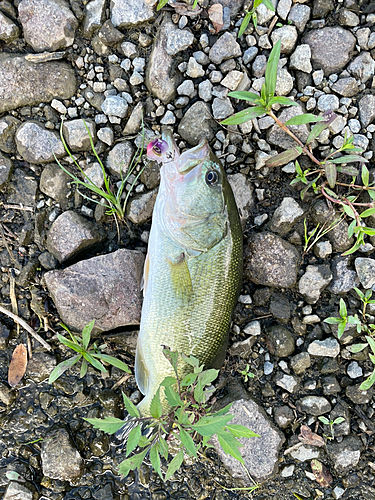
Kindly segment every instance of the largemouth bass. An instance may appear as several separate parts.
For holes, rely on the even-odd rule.
[[[161,140],[154,141],[148,145],[148,156],[162,163],[160,185],[154,209],[144,272],[144,299],[136,353],[135,368],[136,381],[140,390],[145,396],[138,406],[142,416],[150,416],[150,406],[152,399],[164,378],[169,375],[174,376],[173,368],[163,354],[163,346],[168,346],[171,350],[187,356],[193,355],[205,366],[209,366],[219,354],[227,338],[232,313],[239,295],[242,275],[242,234],[239,216],[233,194],[220,161],[215,157],[206,142],[180,154],[170,130],[164,130]],[[184,375],[193,369],[182,360],[178,366],[179,374]]]

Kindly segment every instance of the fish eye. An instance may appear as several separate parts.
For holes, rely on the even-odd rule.
[[[207,172],[205,176],[205,180],[207,184],[207,185],[211,186],[215,185],[218,181],[219,177],[217,172],[213,170],[211,170]]]

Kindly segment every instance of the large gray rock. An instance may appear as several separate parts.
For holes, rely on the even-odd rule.
[[[38,104],[42,102],[49,102],[53,99],[69,99],[76,93],[76,79],[74,71],[71,66],[63,62],[55,61],[50,61],[36,64],[28,61],[24,55],[4,53],[0,55],[0,113],[20,107],[28,105]]]
[[[321,293],[332,280],[332,275],[329,266],[325,265],[314,266],[312,265],[308,265],[305,273],[301,278],[299,282],[299,292],[303,295],[308,304],[315,304],[319,299]]]
[[[319,200],[312,206],[311,214],[314,224],[319,224],[327,229],[331,227],[326,236],[330,241],[335,252],[343,252],[349,249],[353,245],[354,241],[353,237],[349,239],[348,236],[348,223],[344,220],[339,221],[341,215],[331,207],[328,206],[326,200]]]
[[[325,27],[325,28],[310,31],[303,39],[303,43],[307,43],[310,47],[311,51],[311,58],[314,69],[322,69],[327,77],[333,73],[337,73],[341,71],[351,59],[351,52],[354,48],[356,43],[356,39],[351,32],[340,27]]]
[[[28,488],[17,482],[16,482],[11,481],[7,487],[3,500],[32,500],[33,498],[33,493]]]
[[[244,446],[239,450],[244,460],[247,471],[243,467],[239,461],[224,453],[215,435],[211,440],[221,460],[234,478],[240,478],[248,484],[249,480],[247,470],[253,479],[260,482],[264,481],[278,472],[278,453],[285,440],[283,433],[277,429],[268,417],[263,409],[252,400],[241,399],[234,402],[230,410],[234,417],[230,423],[245,426],[261,436],[247,439],[241,438],[239,439]]]
[[[267,140],[272,144],[280,147],[284,149],[288,149],[297,146],[294,140],[276,124],[274,124],[267,134]],[[280,121],[284,123],[291,118],[295,116],[304,114],[304,111],[301,106],[297,105],[298,106],[291,106],[282,110],[278,117]],[[307,139],[309,133],[309,129],[307,125],[303,124],[304,125],[293,125],[289,126],[290,130],[304,143]]]
[[[113,26],[121,28],[131,28],[150,21],[155,18],[155,11],[153,8],[157,1],[158,0],[111,0],[110,4],[111,14],[111,19]]]
[[[286,327],[275,325],[267,329],[266,340],[267,346],[271,355],[278,357],[287,357],[294,353],[295,347],[295,343],[292,334]]]
[[[65,139],[71,151],[77,152],[78,151],[88,151],[92,150],[90,141],[89,132],[94,143],[95,143],[96,137],[96,128],[95,123],[91,120],[75,119],[77,120],[64,121],[63,126],[63,131]],[[89,133],[86,128],[87,125]]]
[[[36,196],[36,192],[38,185],[35,179],[31,176],[29,172],[25,171],[20,168],[17,168],[12,175],[11,181],[9,185],[8,190],[7,202],[32,207],[35,205]]]
[[[362,83],[366,83],[374,74],[375,68],[375,62],[371,56],[369,52],[364,51],[351,62],[348,67],[348,71],[356,78],[361,79]]]
[[[73,211],[65,211],[53,223],[49,231],[47,239],[47,247],[49,252],[57,258],[60,263],[75,258],[84,252],[91,250],[97,246],[105,240],[106,235],[100,227]]]
[[[264,232],[251,235],[248,241],[248,245],[245,251],[245,276],[252,281],[257,284],[269,286],[289,288],[295,285],[297,278],[298,264],[299,262],[298,253],[295,247],[278,236],[269,232]]]
[[[127,213],[129,219],[135,224],[143,224],[149,220],[152,216],[153,209],[155,204],[158,189],[155,189],[132,199],[129,204],[129,207]]]
[[[375,291],[375,259],[367,258],[362,258],[360,257],[355,260],[355,266],[357,273],[359,279],[362,285],[366,289],[371,289]]]
[[[328,443],[327,444],[327,452],[334,465],[335,472],[339,475],[345,475],[354,467],[358,464],[363,446],[361,439],[356,434],[342,438],[344,439],[339,443],[333,441]]]
[[[211,48],[209,53],[209,57],[212,62],[216,64],[220,64],[224,61],[233,57],[238,57],[242,54],[240,46],[233,35],[229,32],[225,32],[214,44]]]
[[[315,416],[319,416],[325,413],[327,413],[331,410],[331,406],[329,402],[326,398],[318,396],[307,396],[297,401],[297,407],[300,412],[305,412],[311,415]]]
[[[53,51],[71,46],[74,41],[75,31],[78,25],[78,21],[70,10],[67,2],[63,0],[22,0],[18,6],[19,18],[23,28],[23,33],[26,41],[36,52]]]
[[[281,42],[281,53],[290,54],[293,50],[295,46],[298,36],[296,27],[291,25],[286,25],[277,29],[272,32],[271,37],[274,46],[279,39]]]
[[[35,164],[48,163],[54,160],[54,155],[58,158],[60,158],[66,154],[64,147],[62,142],[56,133],[49,130],[45,129],[41,123],[29,121],[22,124],[18,129],[15,136],[18,151],[25,161]]]
[[[13,116],[9,115],[0,119],[0,150],[6,153],[16,153],[16,146],[14,138],[17,128],[21,122]]]
[[[5,41],[3,42],[9,43],[19,37],[20,31],[16,24],[15,24],[6,16],[0,11],[0,41]]]
[[[73,481],[79,478],[83,471],[83,461],[78,451],[74,446],[67,431],[62,428],[48,432],[42,443],[41,457],[43,474],[52,479],[56,479],[62,481]]]
[[[371,94],[367,94],[362,97],[359,102],[359,113],[361,122],[363,127],[367,127],[375,118],[375,96]]]
[[[181,81],[181,76],[177,73],[173,74],[173,66],[174,58],[167,53],[168,40],[178,28],[167,17],[161,26],[156,36],[145,74],[145,82],[148,90],[166,104],[170,102],[175,97],[176,89]]]
[[[120,249],[113,253],[96,257],[79,262],[61,271],[51,271],[45,274],[46,283],[62,320],[71,327],[80,331],[86,324],[95,319],[95,332],[108,331],[122,326],[139,324],[142,300],[141,295],[141,280],[143,272],[144,256],[141,252],[124,249]]]
[[[345,97],[352,97],[358,94],[359,90],[358,84],[356,79],[352,77],[344,77],[346,78],[341,78],[331,85],[332,90],[337,93]]]
[[[303,216],[304,210],[300,206],[293,198],[289,197],[285,197],[282,202],[280,206],[276,209],[273,216],[271,220],[270,227],[271,231],[275,232],[281,235],[281,236],[285,236],[292,228],[295,223]]]
[[[83,32],[86,37],[88,37],[92,35],[94,31],[98,30],[102,25],[105,18],[105,14],[106,0],[90,0],[85,7],[85,15],[83,25]]]
[[[182,138],[192,145],[197,145],[201,140],[206,139],[209,141],[213,139],[214,135],[214,131],[216,127],[216,123],[213,119],[207,104],[201,101],[196,101],[185,113],[178,127],[178,132]]]
[[[186,30],[175,29],[173,30],[171,29],[168,37],[166,47],[166,51],[170,56],[174,56],[178,53],[187,49],[191,46],[194,40],[194,35],[190,31]]]
[[[120,179],[126,175],[128,169],[133,157],[134,153],[134,149],[132,145],[129,141],[121,141],[114,146],[110,151],[107,158],[106,165],[109,170],[116,178]]]
[[[329,287],[330,291],[336,294],[341,294],[348,293],[350,290],[359,285],[359,280],[355,271],[350,269],[349,266],[350,262],[349,257],[344,257],[338,256],[333,259],[331,266],[331,268],[333,275],[333,279]]]
[[[240,173],[235,173],[237,174],[228,175],[228,180],[231,186],[233,192],[243,228],[245,227],[248,218],[250,214],[250,210],[254,203],[253,194],[253,189],[245,175]]]
[[[331,337],[321,341],[319,340],[314,340],[308,347],[308,353],[313,356],[326,357],[336,358],[340,352],[340,345],[336,339]]]
[[[67,203],[67,195],[69,190],[68,183],[71,179],[63,170],[63,169],[56,164],[52,163],[45,166],[41,174],[39,188],[41,192],[53,199],[59,202],[61,206],[65,206]]]

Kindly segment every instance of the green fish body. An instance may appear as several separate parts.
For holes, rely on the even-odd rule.
[[[164,153],[155,145],[155,150],[162,161],[160,186],[154,209],[144,273],[144,299],[136,354],[135,371],[138,387],[145,396],[138,406],[142,416],[150,416],[150,405],[153,397],[166,376],[174,376],[173,368],[163,354],[163,347],[168,346],[171,350],[187,356],[192,355],[208,367],[220,353],[227,338],[232,313],[238,299],[242,276],[242,234],[239,216],[232,191],[220,162],[213,154],[206,142],[180,155],[171,132],[167,129],[163,134]],[[178,368],[182,376],[193,369],[181,360]]]

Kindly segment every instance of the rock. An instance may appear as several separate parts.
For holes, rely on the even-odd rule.
[[[73,445],[67,431],[63,428],[50,431],[45,437],[42,443],[41,456],[43,474],[52,479],[56,479],[62,481],[73,481],[81,476],[83,471],[83,461],[79,453]]]
[[[51,254],[49,252],[45,251],[38,256],[38,259],[40,263],[44,269],[49,270],[55,269],[58,263],[57,259]]]
[[[248,337],[246,340],[238,342],[234,342],[229,351],[232,356],[240,356],[241,358],[248,359],[252,351],[252,348],[256,341],[256,337],[254,336],[252,337]]]
[[[155,18],[155,11],[153,8],[157,1],[158,0],[111,0],[110,6],[111,10],[111,21],[114,27],[123,28],[132,28],[144,23],[151,21]]]
[[[143,194],[138,197],[131,199],[127,213],[129,219],[135,224],[143,224],[151,219],[154,206],[156,199],[158,189],[154,190]]]
[[[293,337],[290,331],[284,327],[277,325],[267,328],[266,337],[266,341],[268,349],[271,355],[278,357],[287,357],[294,353],[295,345]]]
[[[281,0],[278,2],[277,9],[277,14],[285,21],[287,18],[288,14],[289,14],[292,3],[292,0]]]
[[[101,27],[105,18],[105,14],[106,0],[91,0],[86,4],[85,9],[85,15],[83,25],[83,33],[85,37],[89,37],[97,30]]]
[[[318,241],[314,246],[314,252],[317,257],[321,259],[325,259],[326,258],[330,255],[332,254],[332,246],[330,242],[328,241]]]
[[[281,293],[274,293],[271,297],[270,306],[269,304],[269,309],[273,316],[278,319],[282,323],[288,323],[291,313],[291,306],[289,301],[285,295]]]
[[[294,392],[298,384],[298,379],[292,375],[288,375],[284,373],[278,373],[275,380],[276,380],[276,385],[280,387],[290,393]]]
[[[123,135],[131,135],[136,133],[139,131],[142,124],[143,112],[143,103],[139,102],[135,107],[131,113],[131,114],[123,131]]]
[[[3,187],[8,181],[10,177],[13,165],[12,161],[7,157],[3,155],[0,152],[0,188],[4,188]]]
[[[234,109],[229,98],[215,98],[212,105],[212,109],[213,115],[216,120],[220,120],[224,119],[228,117],[234,113]]]
[[[305,412],[309,414],[314,416],[318,416],[322,415],[331,411],[331,406],[329,402],[326,398],[318,396],[307,396],[297,401],[297,407],[300,412]]]
[[[303,42],[309,44],[311,51],[311,58],[314,69],[322,69],[327,77],[333,73],[339,73],[346,65],[350,60],[350,55],[355,46],[356,40],[350,31],[344,29],[336,26],[337,27],[327,27],[320,29],[312,30],[304,37]]]
[[[352,435],[350,436],[344,437],[340,443],[332,441],[327,444],[327,452],[334,465],[335,472],[339,475],[347,474],[351,469],[357,465],[360,459],[362,447],[363,447],[361,439],[358,436]]]
[[[61,214],[53,223],[48,233],[47,240],[47,248],[49,252],[57,258],[59,262],[64,262],[78,257],[82,252],[92,250],[106,239],[106,235],[102,229],[75,212],[69,210]]]
[[[56,358],[47,353],[39,352],[35,352],[33,356],[29,361],[27,365],[27,376],[36,384],[38,384],[49,377],[52,371],[56,365]]]
[[[278,469],[278,453],[285,440],[283,435],[273,424],[269,419],[263,409],[253,401],[241,399],[236,401],[232,406],[230,412],[235,415],[231,423],[236,424],[243,425],[260,435],[259,437],[248,439],[239,438],[244,446],[239,450],[245,462],[245,466],[252,478],[260,482],[264,481],[276,473]],[[248,484],[249,480],[240,462],[228,455],[224,453],[219,444],[216,435],[211,440],[221,460],[234,478],[240,478]]]
[[[155,39],[153,47],[146,70],[145,81],[147,87],[149,91],[166,104],[175,98],[176,89],[179,84],[181,79],[178,73],[173,74],[172,69],[174,65],[174,59],[167,51],[168,40],[178,28],[170,21],[170,18],[166,17],[159,30]]]
[[[224,61],[234,57],[238,57],[242,54],[240,46],[233,35],[229,32],[225,32],[214,44],[211,48],[209,52],[209,57],[211,61],[215,64],[220,64]]]
[[[274,419],[277,425],[283,429],[287,428],[294,420],[294,414],[292,409],[288,406],[284,405],[285,406],[276,407],[274,411]]]
[[[107,157],[106,165],[109,170],[116,178],[120,179],[125,176],[130,165],[134,154],[134,150],[132,144],[128,141],[123,141],[116,144],[110,151]]]
[[[78,25],[78,21],[70,10],[67,2],[63,0],[22,0],[18,6],[19,18],[23,28],[23,34],[27,43],[37,52],[50,51],[54,51],[68,47],[72,45],[74,41],[75,31]]]
[[[340,10],[339,15],[339,21],[340,25],[344,26],[353,27],[357,26],[360,22],[358,15],[353,12],[345,8]]]
[[[290,73],[284,68],[278,68],[276,86],[275,91],[276,95],[280,96],[284,96],[288,95],[291,91],[293,87],[293,82],[294,80]]]
[[[33,493],[28,488],[17,482],[15,482],[11,481],[8,485],[4,495],[3,500],[33,500]]]
[[[313,7],[313,18],[318,19],[324,18],[333,10],[334,10],[335,5],[333,1],[334,0],[314,0]]]
[[[308,73],[312,73],[312,68],[310,60],[311,58],[311,52],[309,44],[302,44],[298,45],[296,49],[290,58],[289,67],[291,69],[299,70]]]
[[[174,56],[178,53],[187,49],[193,44],[194,39],[194,35],[188,30],[174,29],[176,30],[170,30],[165,49],[168,55]]]
[[[267,132],[267,138],[268,142],[272,144],[280,147],[284,149],[295,147],[295,141],[288,135],[276,124]],[[282,110],[278,117],[283,123],[295,116],[304,114],[303,108],[299,105],[291,106]],[[309,132],[309,130],[306,124],[297,126],[293,124],[289,127],[298,138],[304,143],[306,142]]]
[[[253,46],[251,47],[249,47],[243,54],[243,61],[245,65],[247,65],[255,59],[255,58],[258,53],[258,48]]]
[[[210,141],[214,138],[214,130],[216,127],[216,123],[213,119],[207,104],[201,101],[197,101],[186,111],[181,120],[178,128],[178,132],[182,138],[192,145],[197,145],[201,140],[206,139]]]
[[[348,386],[346,389],[346,396],[355,404],[366,404],[370,402],[374,394],[374,386],[373,386],[369,389],[367,391],[363,390],[360,389],[361,383],[352,386]]]
[[[0,402],[6,406],[10,406],[16,398],[18,393],[12,392],[12,390],[4,384],[0,383]],[[8,333],[9,335],[9,330]]]
[[[77,120],[64,121],[63,126],[63,131],[65,139],[71,151],[75,152],[82,151],[92,151],[89,134],[89,132],[95,144],[96,136],[96,128],[95,123],[91,120],[75,119]],[[86,126],[90,132],[87,131]]]
[[[21,204],[25,206],[34,207],[35,205],[36,192],[37,188],[37,183],[33,177],[31,177],[29,172],[26,172],[19,168],[14,171],[12,176],[10,184],[8,188],[8,194],[7,201],[8,203]]]
[[[356,79],[352,77],[344,77],[346,78],[341,78],[331,85],[332,90],[337,93],[345,97],[353,97],[359,93],[359,89],[358,84]],[[364,97],[369,97],[369,95]]]
[[[6,153],[16,153],[16,146],[14,138],[17,128],[21,122],[14,117],[10,115],[0,118],[0,150]]]
[[[275,211],[270,223],[270,227],[271,231],[275,232],[281,235],[281,236],[285,236],[292,228],[297,221],[304,215],[304,211],[294,199],[290,197],[285,197],[279,207]]]
[[[370,78],[374,76],[375,62],[372,58],[369,52],[364,51],[351,62],[347,68],[349,72],[356,78],[361,79],[362,83],[366,83]]]
[[[5,43],[9,43],[18,38],[20,31],[16,24],[15,24],[6,16],[0,11],[0,41],[4,41]]]
[[[333,275],[333,279],[329,286],[330,291],[335,294],[342,294],[347,293],[355,287],[359,286],[359,280],[357,275],[355,271],[349,268],[349,264],[350,260],[349,257],[344,257],[338,256],[333,259],[331,266],[331,268]]]
[[[353,379],[361,377],[363,375],[363,371],[356,361],[352,361],[348,366],[347,369],[347,373],[350,378]]]
[[[348,224],[344,219],[338,224],[340,216],[333,208],[328,207],[327,202],[323,200],[319,200],[312,205],[311,213],[312,219],[315,225],[319,224],[329,228],[332,224],[332,228],[326,235],[332,245],[334,251],[340,253],[346,251],[355,243],[353,238],[348,239]]]
[[[259,336],[261,333],[261,326],[259,321],[253,321],[249,323],[248,323],[243,330],[246,335],[257,336]]]
[[[54,155],[58,158],[60,158],[66,154],[63,144],[57,133],[47,130],[38,122],[29,121],[22,124],[18,129],[15,136],[17,147],[19,153],[25,161],[36,164],[44,163],[48,163],[54,160]]]
[[[307,23],[310,18],[311,9],[307,5],[297,4],[299,3],[293,5],[288,16],[288,21],[295,25],[300,33],[303,32]]]
[[[51,271],[45,274],[46,283],[62,320],[76,330],[81,331],[86,324],[95,319],[95,331],[99,332],[111,330],[122,326],[139,324],[142,299],[141,288],[141,280],[143,273],[144,256],[141,252],[125,249],[120,249],[113,253],[96,257],[79,262],[61,271]]]
[[[297,374],[295,375],[300,375],[304,373],[311,365],[311,359],[309,353],[305,352],[300,352],[302,353],[297,354],[291,358],[290,363],[292,370]]]
[[[47,164],[43,169],[42,173],[41,173],[39,189],[46,195],[51,198],[59,202],[61,206],[67,206],[67,195],[69,188],[67,184],[70,180],[70,177],[56,164]]]
[[[322,384],[323,394],[326,395],[330,395],[337,394],[341,392],[341,387],[336,377],[331,376],[327,376],[327,377],[322,378]]]
[[[338,109],[340,105],[340,103],[338,97],[332,94],[327,94],[319,97],[317,105],[318,105],[318,107],[319,111],[323,112],[330,111],[334,111]]]
[[[191,78],[197,78],[201,77],[205,75],[205,71],[202,66],[198,63],[194,57],[190,57],[187,65],[186,74]]]
[[[114,141],[114,135],[113,130],[109,127],[103,127],[98,130],[97,135],[98,139],[109,146],[113,146],[112,145]],[[90,147],[91,149],[91,144]]]
[[[360,257],[355,259],[355,266],[357,273],[359,279],[362,285],[366,289],[370,289],[375,290],[375,259],[367,258],[362,258]]]
[[[301,462],[302,462],[314,459],[319,457],[320,451],[315,447],[311,447],[302,445],[294,451],[292,452],[291,453],[292,458]]]
[[[332,275],[329,266],[325,265],[321,265],[317,266],[308,265],[305,273],[301,278],[299,282],[299,292],[304,296],[307,303],[312,304],[316,303],[319,299],[320,295],[323,290],[332,280]]]
[[[15,54],[2,53],[0,57],[0,113],[20,107],[30,105],[38,104],[42,102],[49,102],[53,99],[69,99],[76,93],[76,79],[74,71],[71,66],[63,62],[51,61],[37,64],[27,61],[26,56]]]
[[[367,94],[362,97],[359,101],[359,113],[361,122],[363,127],[367,127],[375,118],[375,96],[371,94]]]
[[[211,4],[220,4],[223,6],[224,10],[227,9],[229,10],[229,15],[231,19],[235,18],[236,16],[243,6],[244,2],[244,0],[211,0]]]
[[[109,95],[104,101],[101,106],[101,108],[105,115],[109,116],[113,116],[123,118],[127,115],[128,108],[128,104],[126,100],[122,97],[118,95]]]
[[[290,54],[293,50],[295,46],[298,36],[296,27],[291,25],[287,25],[272,31],[271,38],[274,46],[278,40],[281,40],[281,53]]]
[[[308,353],[313,356],[330,357],[335,358],[339,355],[340,351],[340,345],[335,338],[331,337],[321,341],[319,340],[314,340],[308,347]]]
[[[253,189],[248,180],[246,176],[240,173],[229,175],[227,177],[230,185],[234,194],[235,199],[236,203],[239,213],[242,225],[244,227],[248,218],[250,215],[250,210],[254,203],[253,194]]]
[[[265,232],[251,235],[248,241],[248,245],[245,251],[245,276],[256,284],[287,288],[293,287],[297,280],[298,260],[298,253],[295,247],[278,236],[268,232]]]

